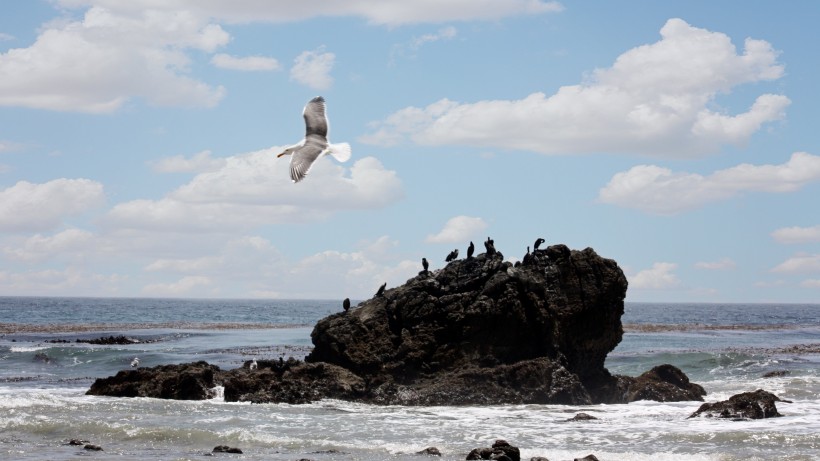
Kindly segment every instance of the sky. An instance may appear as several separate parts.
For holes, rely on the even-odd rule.
[[[1,0],[0,5],[0,295],[57,296],[320,299],[369,299],[382,283],[394,288],[419,273],[423,256],[440,269],[448,253],[491,238],[509,262],[519,261],[538,237],[579,250],[589,247],[618,263],[630,281],[626,301],[820,303],[820,91],[820,3],[811,0],[661,1],[438,0],[276,1],[250,0]],[[304,137],[303,105],[317,94],[326,97],[331,143],[350,142],[353,157],[342,164],[330,156],[318,159],[304,182],[290,182],[287,158],[275,155]]]

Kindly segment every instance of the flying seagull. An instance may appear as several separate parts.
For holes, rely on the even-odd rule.
[[[328,121],[325,108],[325,99],[321,96],[317,96],[309,101],[303,109],[303,115],[306,126],[305,138],[297,144],[287,147],[282,153],[278,154],[277,158],[287,155],[292,155],[290,165],[290,175],[293,182],[298,182],[305,178],[314,162],[321,156],[327,154],[333,155],[338,161],[343,162],[349,159],[351,155],[351,149],[349,143],[330,144],[327,139],[328,131]]]

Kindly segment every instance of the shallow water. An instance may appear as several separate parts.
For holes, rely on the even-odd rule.
[[[328,400],[307,405],[225,403],[220,398],[198,402],[84,396],[93,379],[116,374],[138,356],[142,366],[205,360],[225,368],[237,367],[250,358],[265,359],[304,355],[310,349],[310,324],[338,308],[337,303],[302,301],[182,301],[177,309],[175,300],[89,300],[58,298],[0,298],[0,323],[13,326],[0,335],[0,459],[41,460],[73,460],[80,456],[103,459],[201,459],[218,444],[242,448],[242,460],[352,460],[419,459],[414,453],[432,445],[440,449],[445,460],[463,459],[472,448],[489,446],[500,437],[521,448],[522,459],[543,455],[554,461],[594,454],[601,460],[816,460],[820,451],[820,355],[814,345],[820,344],[820,306],[702,305],[628,305],[623,321],[630,325],[661,325],[646,329],[628,327],[622,343],[608,357],[606,365],[613,373],[636,375],[664,362],[676,365],[707,390],[707,401],[723,400],[736,393],[763,388],[793,402],[777,404],[782,418],[738,422],[714,419],[686,419],[701,403],[636,402],[626,405],[561,406],[539,405],[484,407],[387,407]],[[141,341],[135,344],[98,346],[73,341],[123,335]],[[79,437],[105,448],[101,454],[64,444]],[[581,422],[566,421],[580,411],[599,419]],[[27,311],[42,305],[48,313],[26,314],[19,311],[21,299]],[[786,370],[786,376],[763,378],[765,372]],[[211,319],[214,310],[221,312],[215,321],[191,323],[190,319]]]

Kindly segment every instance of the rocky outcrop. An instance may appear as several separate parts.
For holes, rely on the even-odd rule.
[[[87,395],[103,395],[119,397],[150,397],[180,400],[202,400],[214,397],[214,389],[217,384],[216,377],[220,375],[221,371],[217,366],[202,361],[193,363],[180,365],[165,365],[152,368],[142,368],[120,371],[113,377],[98,379],[93,383]]]
[[[437,405],[525,403],[562,404],[619,403],[640,399],[668,400],[702,399],[703,389],[690,383],[680,370],[670,366],[658,367],[640,378],[614,377],[603,367],[607,355],[623,338],[621,321],[628,281],[615,261],[600,257],[590,248],[577,252],[559,244],[527,254],[521,263],[511,264],[490,244],[491,251],[451,262],[437,272],[424,270],[400,287],[382,290],[370,300],[320,320],[311,334],[314,347],[303,363],[295,360],[273,362],[259,361],[254,370],[247,364],[238,370],[222,371],[203,363],[179,366],[177,379],[166,375],[172,369],[163,367],[130,371],[96,382],[89,393],[129,396],[141,395],[168,398],[198,398],[209,393],[215,381],[223,384],[225,401],[304,403],[328,397],[382,404]]]
[[[781,399],[774,394],[761,389],[752,392],[748,392],[735,395],[724,401],[713,403],[705,403],[689,417],[691,418],[703,416],[708,417],[728,418],[734,420],[759,419],[783,416],[778,412],[775,402],[782,402],[791,403],[790,401]]]

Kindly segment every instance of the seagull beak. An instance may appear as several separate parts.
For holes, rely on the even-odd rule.
[[[282,156],[286,155],[286,152],[283,152],[279,154],[278,153],[277,158],[283,157]]]

